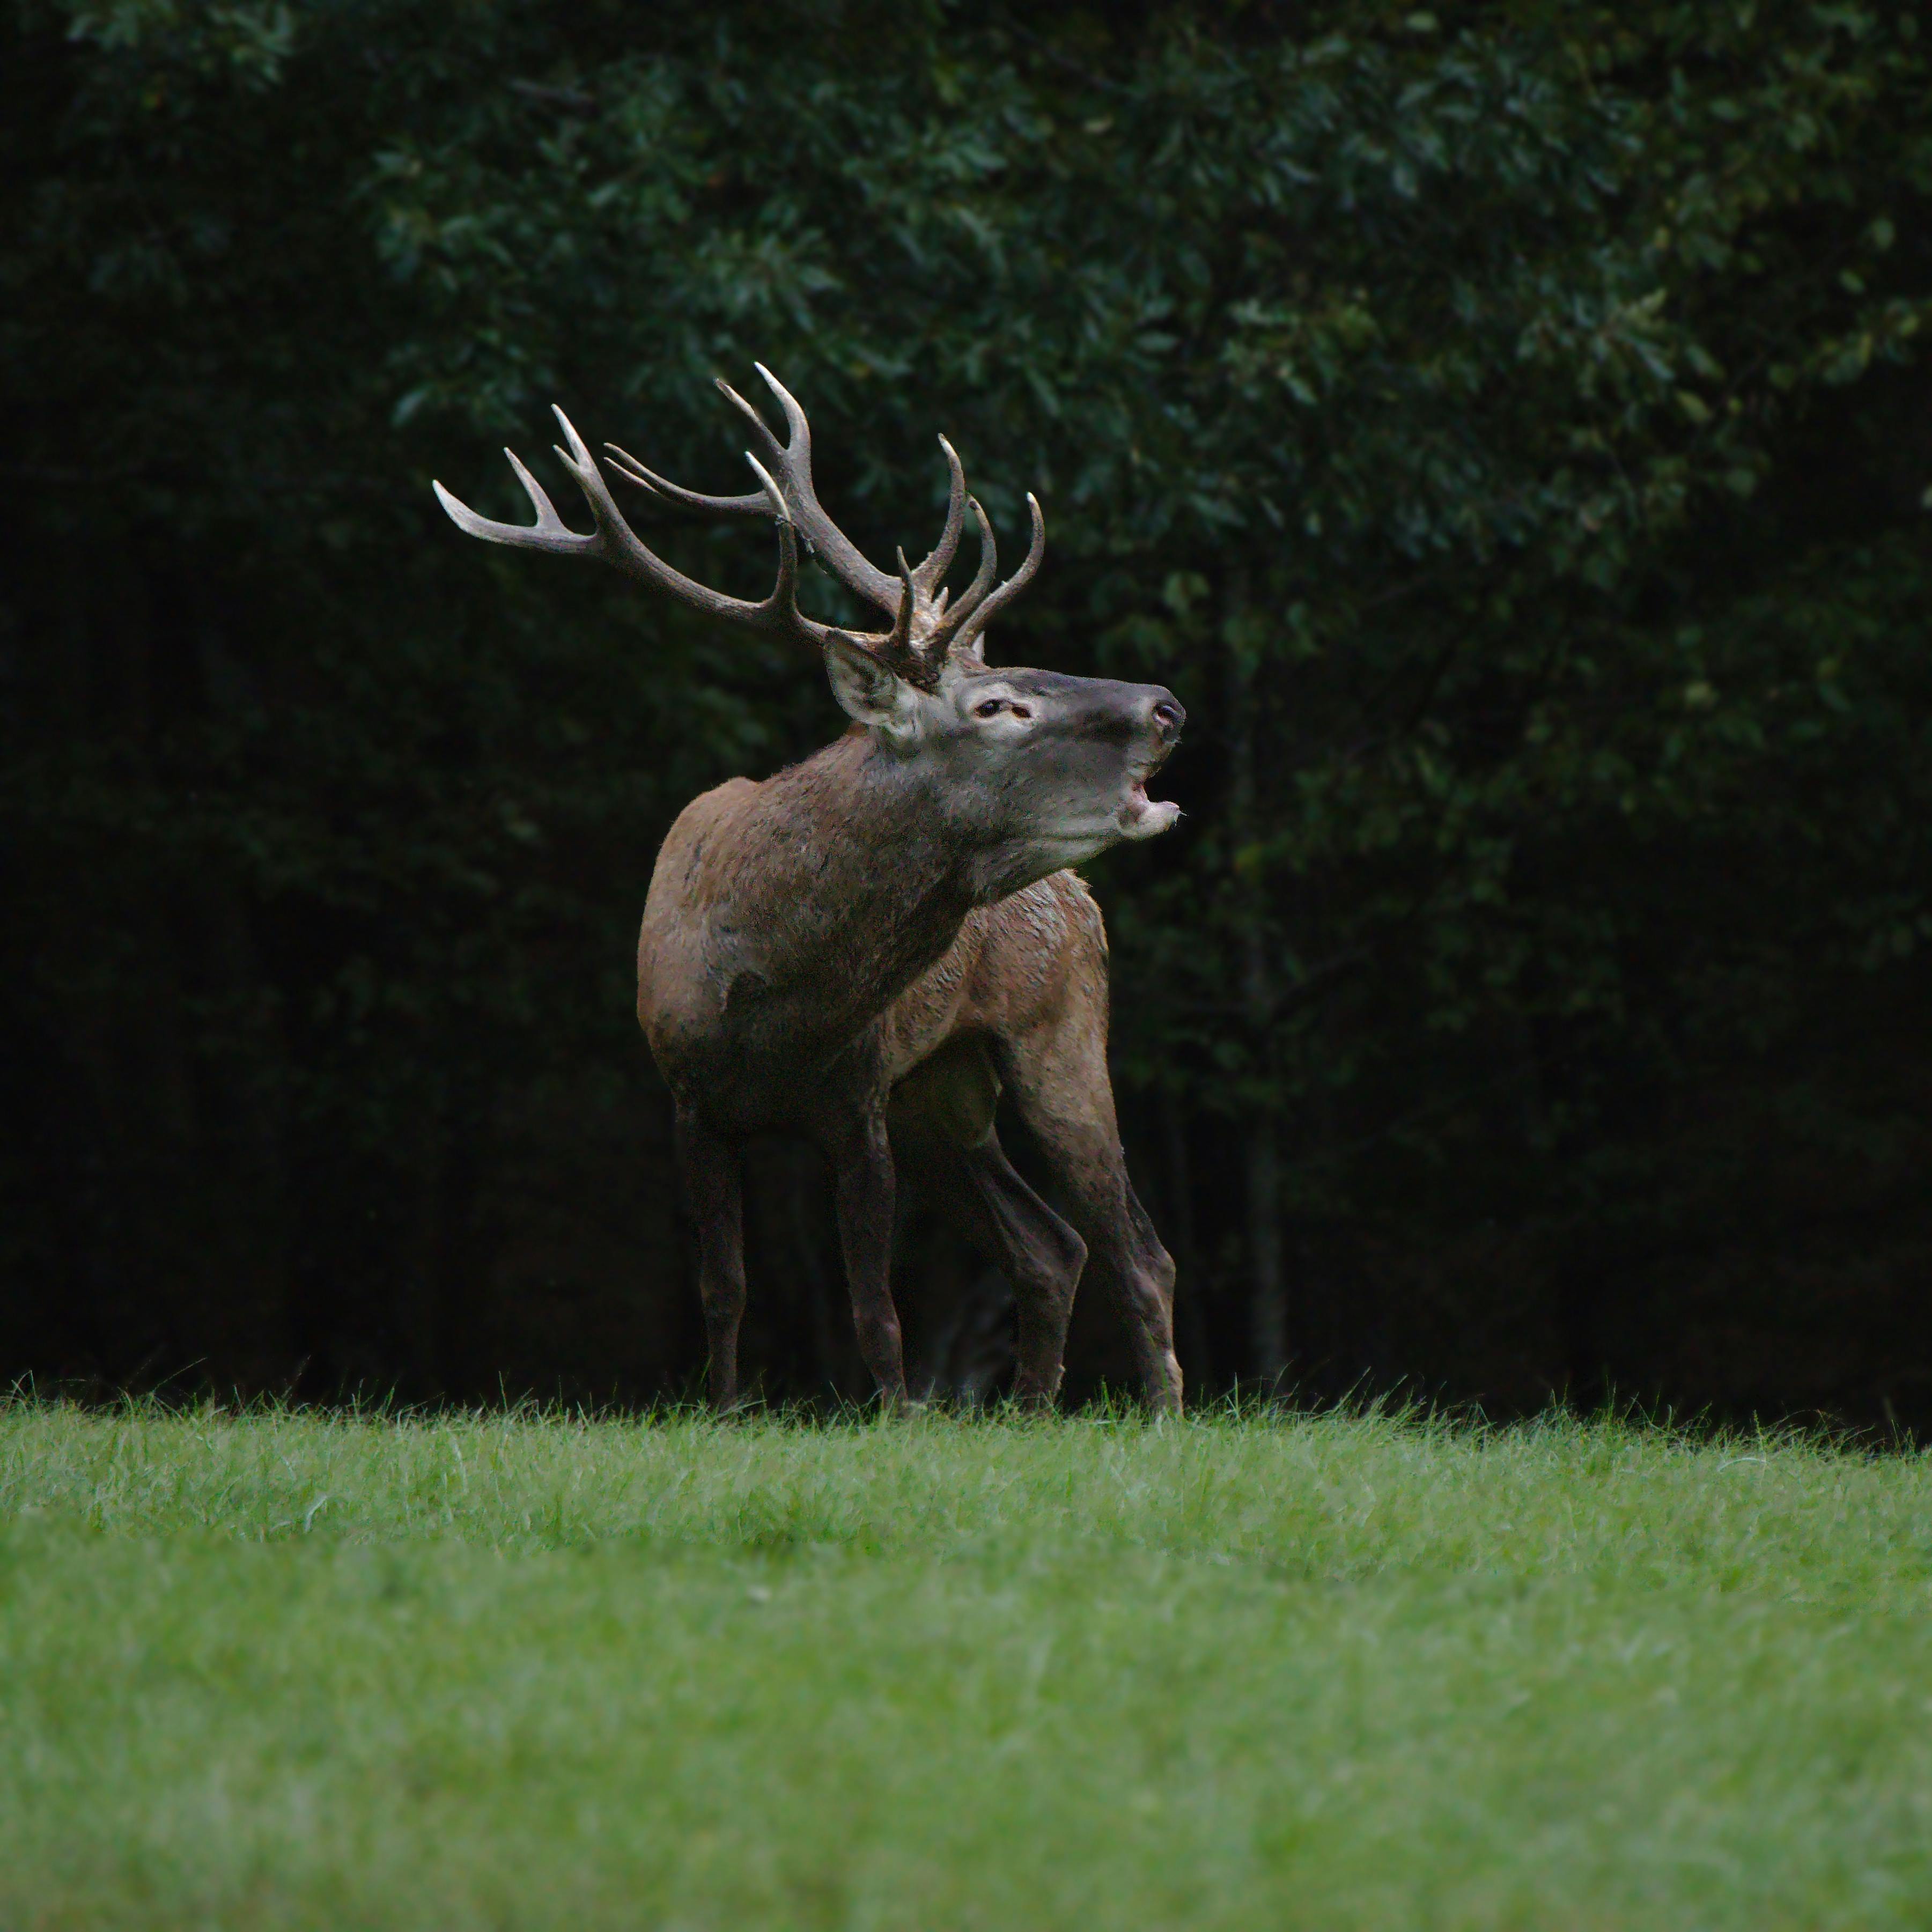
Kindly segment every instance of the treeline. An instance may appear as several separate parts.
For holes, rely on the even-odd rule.
[[[698,488],[742,488],[733,423],[710,386],[768,362],[812,411],[824,494],[874,556],[930,542],[952,437],[1004,540],[1022,542],[1026,489],[1046,506],[1048,565],[992,644],[1006,660],[1162,677],[1192,716],[1163,786],[1190,813],[1180,833],[1092,868],[1113,930],[1117,1078],[1141,1188],[1180,1264],[1183,1359],[1197,1390],[1283,1378],[1315,1395],[1397,1385],[1508,1410],[1612,1394],[1696,1408],[1932,1424],[1932,59],[1914,7],[1678,4],[1040,8],[800,0],[682,9],[382,1],[16,0],[0,64],[0,1370],[85,1388],[164,1382],[475,1400],[507,1390],[634,1400],[688,1384],[702,1349],[661,1092],[631,1018],[630,945],[656,843],[689,796],[806,754],[838,727],[815,666],[681,616],[620,579],[467,544],[436,512],[431,475],[492,514],[524,515],[497,446],[539,458],[550,405]],[[776,1395],[862,1390],[820,1177],[797,1149],[755,1164],[748,1361]],[[998,1293],[915,1221],[899,1279],[914,1345],[942,1383],[997,1382]],[[694,574],[755,594],[766,546],[680,518],[650,528]],[[1110,1371],[1108,1334],[1083,1324],[1081,1385]]]

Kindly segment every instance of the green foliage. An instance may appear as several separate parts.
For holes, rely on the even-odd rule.
[[[41,1124],[4,1162],[13,1272],[39,1286],[8,1346],[15,1360],[118,1375],[206,1358],[218,1376],[482,1391],[498,1378],[646,1389],[682,1364],[674,1317],[612,1354],[641,1264],[655,1307],[683,1292],[659,1107],[626,1020],[628,927],[670,816],[706,784],[803,754],[835,724],[813,666],[689,625],[632,590],[456,542],[427,493],[432,472],[496,514],[520,514],[494,443],[540,447],[548,404],[700,486],[723,486],[732,448],[707,378],[771,364],[813,410],[827,495],[874,554],[924,539],[942,498],[932,433],[949,430],[1003,532],[1042,494],[1052,561],[994,647],[1010,658],[1164,676],[1195,720],[1171,782],[1191,814],[1183,836],[1096,869],[1114,926],[1118,1060],[1136,1160],[1199,1299],[1196,1377],[1246,1372],[1238,1149],[1261,1123],[1280,1134],[1298,1352],[1314,1376],[1420,1374],[1509,1403],[1607,1375],[1741,1406],[1932,1398],[1932,1354],[1896,1311],[1932,1235],[1906,1197],[1928,1151],[1928,727],[1926,390],[1916,349],[1932,298],[1928,56],[1912,9],[1515,4],[1413,14],[1364,4],[1107,16],[827,4],[545,14],[499,4],[216,5],[22,6],[1,88],[0,387],[19,558],[0,602],[14,930],[4,982],[34,1046],[19,1111]],[[650,526],[689,568],[744,590],[770,565],[742,531]],[[1756,1324],[1784,1366],[1731,1371],[1727,1336]],[[1700,1340],[1676,1348],[1670,1283],[1690,1288]],[[1850,1294],[1857,1340],[1820,1366]]]

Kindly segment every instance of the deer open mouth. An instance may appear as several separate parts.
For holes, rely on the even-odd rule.
[[[1133,779],[1117,818],[1122,835],[1128,839],[1142,839],[1154,836],[1169,829],[1181,814],[1179,805],[1171,800],[1151,801],[1146,794],[1144,776]]]

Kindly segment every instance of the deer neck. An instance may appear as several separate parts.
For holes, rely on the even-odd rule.
[[[796,998],[830,1032],[852,1031],[877,1014],[951,946],[975,899],[974,853],[947,818],[931,774],[917,759],[897,756],[866,733],[854,732],[761,785],[724,889],[709,920],[713,974],[742,976],[748,999]]]

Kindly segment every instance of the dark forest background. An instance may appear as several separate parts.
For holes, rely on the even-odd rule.
[[[1090,868],[1113,932],[1116,1077],[1139,1186],[1178,1260],[1183,1360],[1196,1393],[1282,1376],[1312,1396],[1396,1386],[1507,1412],[1611,1395],[1699,1409],[1932,1426],[1932,47],[1916,6],[1728,3],[1040,8],[925,0],[534,6],[499,0],[13,0],[0,77],[0,1372],[52,1384],[640,1400],[690,1386],[702,1348],[662,1090],[632,1019],[632,942],[656,844],[691,795],[806,754],[840,723],[815,664],[670,610],[622,578],[474,544],[437,512],[432,474],[490,514],[526,516],[498,446],[550,467],[548,404],[698,488],[745,488],[735,427],[710,386],[768,362],[812,410],[826,500],[875,557],[931,542],[949,433],[1010,546],[1034,488],[1050,524],[1047,568],[993,640],[996,658],[1167,680],[1192,716],[1161,788],[1190,813],[1177,835]],[[774,1145],[754,1162],[748,1364],[775,1396],[862,1391],[820,1175],[800,1150]],[[910,1218],[898,1280],[912,1342],[939,1383],[983,1386],[1000,1352],[997,1289]],[[771,567],[762,539],[679,519],[640,527],[696,574],[757,595]],[[1074,1390],[1111,1371],[1106,1322],[1082,1310]]]

